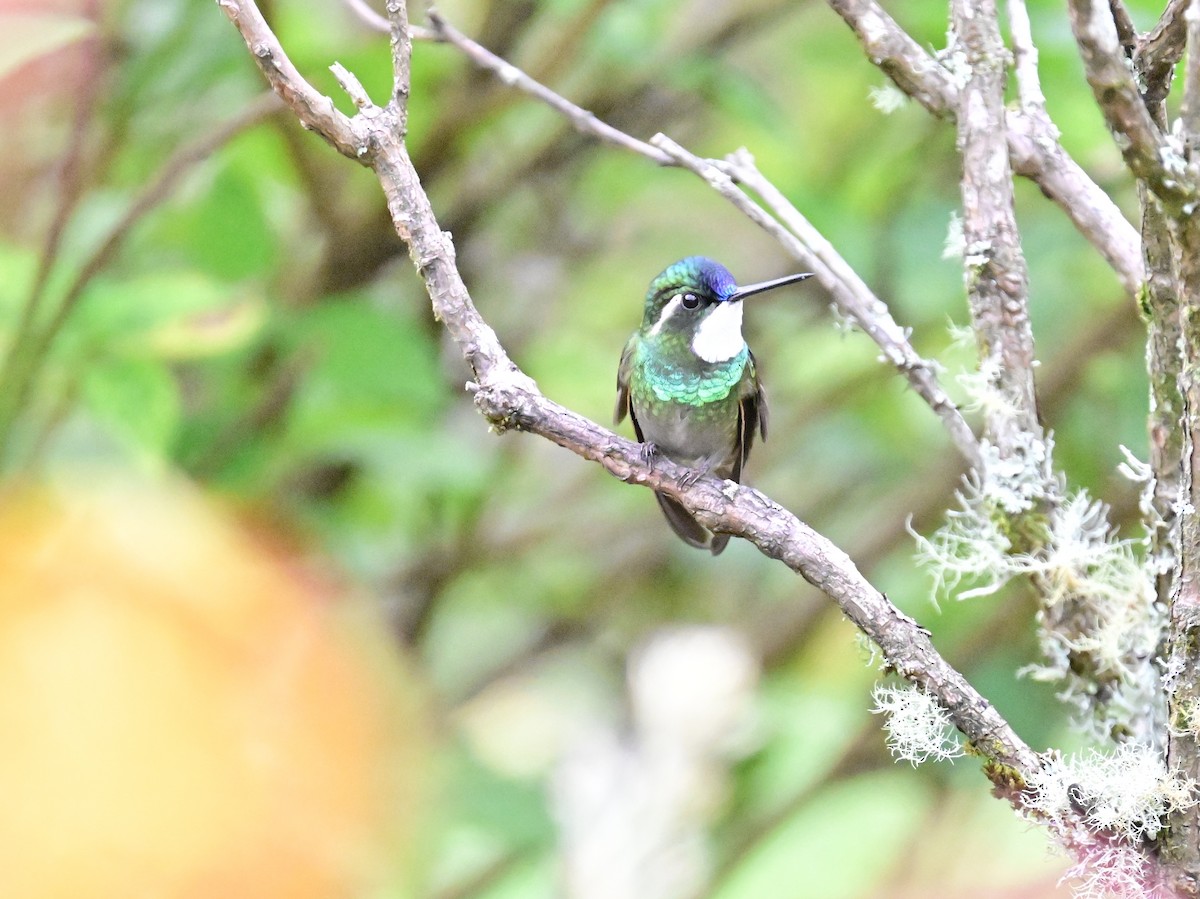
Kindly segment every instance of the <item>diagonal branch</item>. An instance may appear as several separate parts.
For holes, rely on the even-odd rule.
[[[903,30],[889,14],[874,0],[829,0],[829,4],[846,22],[856,34],[868,59],[872,60],[899,88],[937,117],[952,115],[957,103],[957,88],[948,71]]]
[[[427,14],[433,39],[453,46],[479,68],[492,73],[503,83],[537,99],[559,113],[580,133],[639,154],[662,165],[675,165],[671,157],[652,145],[631,136],[604,122],[593,113],[571,102],[454,28],[437,11],[430,9]]]
[[[242,3],[235,0],[218,0],[218,5],[236,26],[256,62],[275,92],[294,112],[304,128],[320,135],[344,155],[357,159],[360,144],[349,119],[337,109],[331,98],[320,93],[301,76],[283,50],[277,38],[254,3]]]
[[[641,447],[544,397],[531,380],[512,363],[494,333],[475,308],[457,270],[452,242],[442,231],[394,124],[395,111],[391,107],[360,112],[353,127],[331,118],[330,128],[366,132],[365,153],[356,155],[377,172],[399,234],[407,241],[414,265],[425,280],[435,311],[473,370],[476,405],[498,431],[513,428],[537,434],[597,463],[619,479],[666,493],[683,503],[703,525],[747,538],[766,555],[781,561],[835,600],[847,616],[881,647],[888,664],[936,698],[960,729],[992,763],[988,774],[1009,799],[1019,806],[1025,776],[1040,766],[1039,756],[1022,741],[988,701],[976,691],[937,652],[926,632],[900,611],[865,579],[843,551],[758,491],[706,477],[684,488],[679,481],[689,470],[661,458],[651,468],[642,457]],[[300,78],[279,73],[293,70],[276,42],[267,56],[256,55],[269,80]],[[235,25],[262,21],[252,0],[220,0]],[[298,115],[310,112],[309,85],[292,82],[279,92]],[[341,132],[324,136],[336,145]]]
[[[812,270],[830,292],[838,309],[867,333],[883,351],[888,361],[904,374],[913,390],[925,400],[942,421],[956,447],[972,468],[979,468],[982,462],[977,439],[958,408],[943,390],[933,365],[915,352],[905,333],[888,313],[886,307],[833,246],[757,168],[750,154],[742,150],[728,156],[725,167],[737,181],[756,193],[786,231],[776,237]]]

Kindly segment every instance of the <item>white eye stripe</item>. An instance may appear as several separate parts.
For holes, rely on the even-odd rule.
[[[677,311],[681,304],[682,300],[682,295],[676,295],[665,305],[660,313],[659,317],[649,332],[649,336],[654,336],[659,333],[667,320]]]

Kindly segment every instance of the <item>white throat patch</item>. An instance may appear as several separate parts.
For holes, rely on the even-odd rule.
[[[743,315],[742,302],[722,302],[715,305],[711,312],[702,320],[693,339],[691,348],[700,358],[709,363],[727,362],[741,352],[745,345],[741,329]]]

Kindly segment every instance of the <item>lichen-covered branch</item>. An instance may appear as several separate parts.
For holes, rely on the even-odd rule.
[[[1092,91],[1127,165],[1136,177],[1147,183],[1172,217],[1193,213],[1197,194],[1187,174],[1183,157],[1166,139],[1155,123],[1127,64],[1112,13],[1107,2],[1100,0],[1069,0],[1071,23]]]
[[[1034,355],[1033,336],[1028,314],[1028,278],[1015,218],[1012,174],[1007,153],[1004,95],[1007,56],[999,28],[994,0],[954,0],[952,17],[954,44],[952,49],[964,74],[956,118],[962,167],[964,270],[973,326],[980,351],[980,368],[1001,400],[986,410],[986,433],[1003,458],[1028,455],[1031,441],[1040,442],[1042,433],[1037,411],[1033,379]]]
[[[1190,0],[1170,0],[1158,22],[1137,44],[1133,59],[1136,70],[1140,73],[1145,85],[1143,96],[1148,107],[1152,109],[1164,100],[1169,92],[1175,67],[1182,55],[1186,44],[1186,36],[1183,18]]]
[[[1175,310],[1164,302],[1151,312],[1164,315],[1161,320],[1151,320],[1151,336],[1165,337],[1177,328],[1181,359],[1166,355],[1164,365],[1177,364],[1177,386],[1182,402],[1182,443],[1178,482],[1178,555],[1169,597],[1169,622],[1165,676],[1172,727],[1168,743],[1168,756],[1172,766],[1194,778],[1200,778],[1200,513],[1200,373],[1200,223],[1185,207],[1172,223],[1173,254],[1177,262],[1175,285],[1178,304],[1177,320],[1166,316]],[[1184,15],[1188,63],[1183,78],[1184,95],[1178,122],[1189,157],[1200,142],[1200,11],[1194,0]],[[1200,809],[1193,807],[1173,814],[1167,852],[1177,864],[1180,881],[1197,893],[1200,882]],[[1195,169],[1189,166],[1188,178],[1195,178]]]
[[[1075,226],[1113,268],[1128,293],[1133,297],[1141,287],[1142,271],[1137,232],[1108,195],[1082,169],[1060,145],[1058,131],[1044,109],[1027,104],[1027,93],[1021,95],[1021,105],[1007,116],[1007,141],[1012,171],[1035,182],[1049,198],[1059,206]],[[847,22],[862,44],[866,54],[901,89],[936,116],[953,120],[959,107],[958,89],[948,70],[915,41],[873,0],[829,0],[830,6]],[[1025,71],[1034,63],[1022,61]],[[1010,9],[1010,19],[1019,12]]]
[[[1193,778],[1200,778],[1200,515],[1196,514],[1200,504],[1200,223],[1190,219],[1175,224],[1178,244],[1180,303],[1179,320],[1182,356],[1178,380],[1183,416],[1179,516],[1179,552],[1170,599],[1165,681],[1167,685],[1171,728],[1168,744],[1168,758],[1172,767]],[[1182,881],[1194,896],[1200,891],[1200,809],[1193,807],[1172,815],[1167,857],[1176,863]]]

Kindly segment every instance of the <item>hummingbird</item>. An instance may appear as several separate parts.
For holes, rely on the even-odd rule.
[[[706,257],[692,256],[671,264],[649,284],[641,327],[626,342],[618,367],[615,421],[619,424],[628,414],[647,462],[658,454],[693,469],[682,481],[686,487],[709,473],[738,483],[757,431],[765,441],[767,429],[767,402],[754,357],[741,334],[744,298],[812,277],[812,273],[801,273],[739,287],[730,272],[722,265]],[[677,501],[659,492],[655,496],[670,526],[687,544],[719,555],[731,536],[708,531]]]

